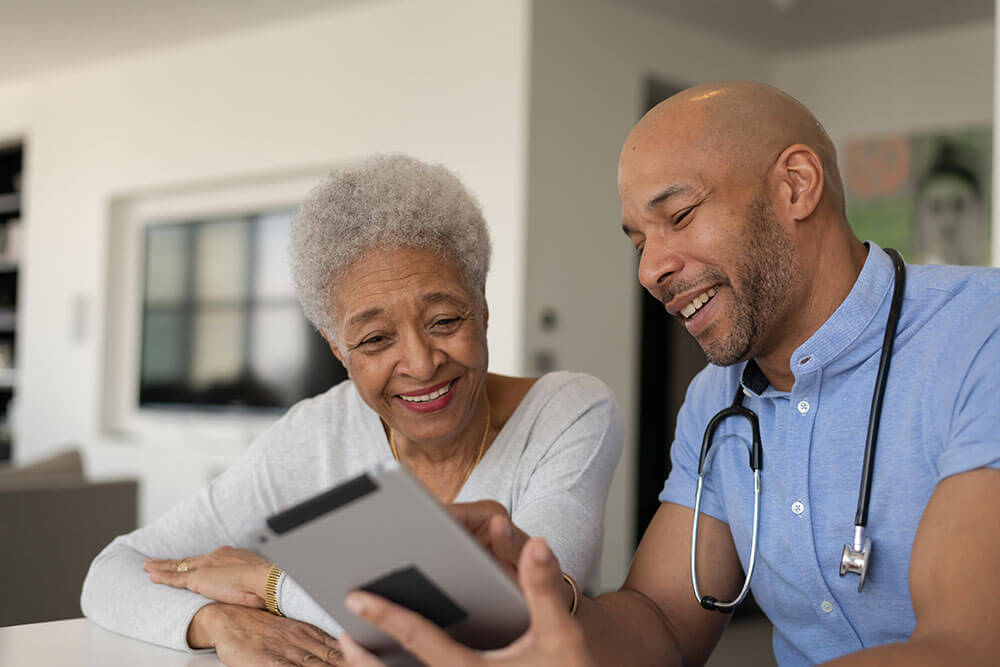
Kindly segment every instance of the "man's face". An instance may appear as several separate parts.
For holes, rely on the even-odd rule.
[[[758,355],[774,344],[800,270],[791,240],[775,218],[760,177],[748,178],[725,165],[729,160],[705,150],[671,149],[662,143],[651,147],[649,141],[632,151],[627,143],[619,169],[619,193],[622,201],[623,229],[640,253],[638,277],[642,285],[693,335],[712,364],[729,365]]]

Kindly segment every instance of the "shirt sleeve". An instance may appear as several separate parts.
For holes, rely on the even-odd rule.
[[[1000,382],[1000,306],[989,308],[993,317],[983,317],[986,313],[978,312],[971,331],[972,339],[983,341],[980,345],[973,347],[966,362],[967,369],[951,400],[940,400],[939,404],[953,407],[947,439],[937,457],[938,481],[950,476],[982,467],[1000,468]]]
[[[623,448],[624,428],[619,409],[607,386],[591,376],[580,376],[558,389],[538,415],[532,438],[542,439],[543,454],[538,458],[527,483],[512,507],[512,521],[528,534],[544,537],[558,558],[562,569],[583,585],[587,583],[599,558],[605,505],[612,476]]]
[[[685,396],[685,400],[678,413],[675,436],[670,448],[671,469],[659,498],[660,502],[669,502],[693,509],[697,487],[698,467],[704,430],[710,418],[700,406],[713,404],[713,396],[709,389],[713,381],[719,381],[719,369],[708,367],[696,376],[689,385]],[[711,476],[706,476],[703,488],[700,511],[728,524],[729,520],[719,493],[712,482]],[[725,407],[727,403],[720,403],[719,408]]]

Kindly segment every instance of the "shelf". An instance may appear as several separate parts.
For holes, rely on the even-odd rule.
[[[0,332],[12,332],[16,330],[16,311],[10,308],[0,308]]]
[[[16,370],[13,368],[0,369],[0,388],[12,388],[16,386]]]
[[[6,193],[0,194],[0,214],[19,213],[21,206],[21,202],[20,193],[15,192],[13,193]]]

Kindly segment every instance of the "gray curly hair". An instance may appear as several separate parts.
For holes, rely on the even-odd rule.
[[[333,289],[338,279],[365,253],[376,248],[416,248],[432,250],[444,259],[453,262],[473,297],[482,300],[491,254],[489,234],[478,202],[464,187],[455,175],[442,166],[428,164],[402,154],[372,156],[358,163],[336,170],[309,192],[291,223],[290,236],[290,266],[297,294],[305,314],[315,326],[332,339],[336,336]]]

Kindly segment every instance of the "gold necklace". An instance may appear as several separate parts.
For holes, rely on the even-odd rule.
[[[485,452],[485,447],[491,422],[491,408],[487,395],[487,416],[486,425],[482,437],[477,457],[472,467],[475,468],[482,458]],[[394,438],[394,431],[390,426],[389,433],[389,442],[392,453],[395,460],[400,461]]]

